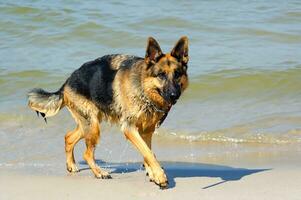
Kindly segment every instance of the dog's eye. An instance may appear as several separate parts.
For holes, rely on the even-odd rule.
[[[181,72],[177,71],[175,71],[174,74],[174,78],[177,79],[181,76]]]
[[[166,78],[166,74],[164,72],[160,72],[162,73],[157,74],[157,77],[163,80]]]

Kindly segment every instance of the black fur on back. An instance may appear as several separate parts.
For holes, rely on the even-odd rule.
[[[83,64],[80,68],[73,72],[69,78],[66,82],[66,86],[67,85],[79,94],[94,102],[98,107],[104,111],[108,111],[110,106],[113,101],[113,92],[112,83],[118,70],[125,70],[132,67],[135,62],[142,59],[138,57],[130,56],[132,58],[122,61],[119,66],[112,66],[111,62],[114,57],[119,55],[117,54],[115,55],[107,55],[92,61]]]

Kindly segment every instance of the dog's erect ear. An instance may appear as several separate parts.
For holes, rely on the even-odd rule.
[[[145,61],[148,65],[153,64],[155,64],[163,54],[161,49],[158,43],[154,38],[150,37],[148,39],[147,46],[146,50]]]
[[[178,61],[184,63],[182,64],[187,64],[189,59],[188,52],[188,38],[186,36],[182,36],[184,37],[181,37],[174,47],[171,52],[171,56],[175,57]]]

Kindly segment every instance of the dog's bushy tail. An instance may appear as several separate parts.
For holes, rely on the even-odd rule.
[[[50,117],[56,115],[63,106],[63,98],[62,91],[60,90],[56,92],[52,93],[51,93],[39,88],[35,88],[28,93],[28,104],[30,108],[36,111],[39,116],[39,112],[45,120],[46,122],[46,117]]]

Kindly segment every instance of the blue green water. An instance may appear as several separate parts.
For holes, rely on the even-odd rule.
[[[71,73],[83,63],[106,54],[121,53],[144,56],[147,36],[156,37],[165,53],[169,51],[180,36],[187,35],[190,40],[190,58],[189,67],[190,85],[183,97],[173,109],[165,123],[158,131],[158,137],[162,144],[193,144],[190,150],[183,151],[184,157],[192,153],[196,155],[201,145],[210,142],[234,145],[243,144],[281,145],[300,153],[301,127],[301,2],[297,0],[279,1],[226,1],[222,0],[204,1],[113,1],[106,2],[94,1],[39,1],[0,1],[0,146],[4,155],[0,157],[11,160],[24,158],[33,153],[32,146],[46,143],[42,151],[49,152],[53,145],[51,141],[61,141],[65,132],[74,126],[70,116],[64,111],[55,118],[50,118],[47,126],[35,117],[35,113],[31,112],[26,106],[26,92],[35,87],[41,87],[51,91],[57,89]],[[248,152],[278,151],[264,148],[260,150],[248,149]],[[29,148],[27,153],[16,149],[21,144]],[[221,156],[222,149],[210,149]],[[113,134],[117,144],[124,136],[118,137]],[[119,132],[115,129],[107,128],[106,132]],[[118,154],[111,159],[118,159]],[[62,150],[58,146],[56,151]]]

